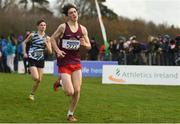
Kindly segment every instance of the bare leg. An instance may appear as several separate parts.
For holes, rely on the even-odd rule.
[[[35,82],[33,86],[31,94],[34,95],[35,95],[36,92],[40,84],[42,78],[43,70],[39,68],[34,67],[30,67],[31,77],[32,75],[32,77]]]
[[[79,70],[74,72],[73,71],[72,75],[67,74],[65,73],[61,74],[62,82],[62,83],[64,90],[65,94],[72,97],[71,100],[70,104],[67,118],[70,122],[74,122],[78,120],[73,116],[73,114],[76,108],[77,104],[79,100],[80,94],[80,90],[82,79],[82,74],[81,70]]]
[[[72,99],[69,107],[69,111],[74,112],[77,106],[78,100],[79,102],[80,95],[80,91],[82,80],[82,71],[80,70],[78,70],[72,73],[72,82],[74,90],[74,94],[72,95]]]
[[[64,93],[68,96],[72,96],[74,94],[74,90],[71,79],[71,75],[64,73],[61,74],[62,83],[64,91]]]

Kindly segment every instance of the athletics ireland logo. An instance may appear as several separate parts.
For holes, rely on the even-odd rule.
[[[120,78],[116,78],[119,77],[120,77],[121,73],[119,68],[118,67],[115,71],[115,76],[111,75],[108,76],[108,79],[116,83],[122,83],[126,82],[126,81]]]

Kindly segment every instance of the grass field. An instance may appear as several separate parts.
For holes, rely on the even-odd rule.
[[[78,105],[77,110],[75,114],[78,118],[78,122],[84,123],[82,122],[109,123],[115,123],[119,122],[128,123],[136,122],[138,123],[142,122],[147,123],[157,123],[161,122],[162,123],[166,122],[170,123],[176,122],[180,122],[180,87],[174,86],[173,87],[167,86],[149,86],[127,85],[101,85],[101,78],[84,78],[82,88],[80,101]],[[0,73],[0,123],[9,123],[14,122],[32,123],[30,122],[39,123],[60,123],[67,122],[66,117],[67,110],[69,101],[69,98],[64,96],[63,91],[54,92],[52,88],[52,84],[56,79],[56,77],[52,75],[44,75],[42,83],[37,93],[35,101],[26,100],[31,90],[32,85],[32,81],[30,75],[6,74]]]

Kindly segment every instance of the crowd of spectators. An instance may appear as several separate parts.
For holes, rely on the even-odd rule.
[[[22,60],[23,58],[23,51],[22,44],[23,40],[24,40],[22,35],[19,35],[17,39],[14,34],[10,34],[7,38],[3,33],[0,37],[0,72],[13,72],[17,71],[18,61],[18,60]]]
[[[17,72],[18,68],[18,61],[23,61],[25,70],[25,74],[26,73],[28,72],[28,65],[27,58],[26,60],[23,56],[23,47],[22,42],[23,44],[24,38],[26,38],[30,33],[30,31],[27,31],[25,36],[21,35],[20,36],[19,34],[17,38],[14,34],[10,34],[9,36],[4,35],[6,34],[1,34],[0,39],[0,72],[10,72],[12,73]]]
[[[92,47],[92,48],[89,52],[89,60],[98,60],[102,61],[107,60],[114,61],[118,61],[119,65],[158,65],[171,66],[180,65],[180,35],[178,35],[173,38],[168,35],[158,35],[157,37],[153,36],[149,36],[146,41],[138,41],[136,37],[137,36],[131,36],[130,38],[126,39],[125,37],[121,36],[116,40],[109,40],[109,45],[108,50],[105,50],[105,46],[103,45],[99,46],[96,44],[98,43],[93,40],[91,41]]]
[[[109,47],[106,49],[104,45],[105,44],[99,45],[99,41],[98,43],[95,38],[91,38],[90,43],[91,41],[92,49],[88,51],[87,55],[86,60],[99,61],[118,61],[119,66],[120,65],[158,65],[171,66],[180,65],[180,35],[178,35],[173,38],[168,35],[159,35],[156,37],[152,36],[148,36],[147,41],[138,41],[138,37],[137,39],[136,36],[132,36],[128,39],[122,36],[121,36],[115,40],[109,40]],[[30,32],[28,31],[27,31],[25,36],[21,35],[17,36],[16,38],[14,34],[10,34],[7,38],[3,33],[0,37],[0,72],[16,72],[18,68],[18,61],[23,61],[25,70],[25,73],[29,72],[28,71],[27,66],[27,60],[23,58],[23,48],[22,44],[24,40]],[[45,58],[47,60],[55,60],[55,56],[54,55],[50,56],[46,55]]]

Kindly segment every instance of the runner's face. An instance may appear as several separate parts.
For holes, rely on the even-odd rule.
[[[72,8],[68,10],[68,16],[71,21],[76,22],[78,19],[78,14],[76,9],[74,8]]]
[[[41,22],[38,26],[38,30],[44,32],[46,29],[46,23],[45,22]]]

